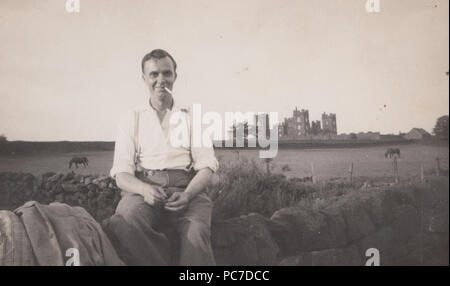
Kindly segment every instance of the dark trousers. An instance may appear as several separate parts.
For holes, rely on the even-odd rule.
[[[212,202],[206,192],[200,193],[190,201],[189,205],[181,212],[168,211],[159,206],[152,206],[146,203],[142,196],[122,191],[122,198],[116,209],[116,213],[105,223],[105,227],[118,253],[127,265],[168,265],[177,264],[186,266],[203,265],[215,265],[215,262],[210,241],[210,234]],[[168,192],[184,190],[191,178],[178,170],[176,172],[162,171],[136,175],[141,179],[152,184],[160,185]]]

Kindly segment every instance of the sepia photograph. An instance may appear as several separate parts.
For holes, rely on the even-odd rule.
[[[174,274],[175,280],[214,283],[241,280],[270,280],[274,272],[269,266],[349,266],[449,266],[449,0],[62,0],[0,0],[0,266],[257,266],[247,270],[214,272],[213,268],[187,268]]]

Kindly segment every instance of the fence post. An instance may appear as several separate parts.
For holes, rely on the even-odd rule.
[[[316,180],[314,172],[314,166],[312,162],[311,165],[311,171],[312,181],[314,185],[316,182]]]
[[[394,162],[393,160],[394,166],[394,171],[395,179],[395,183],[398,183],[399,181],[398,166],[397,160],[397,156],[394,156]]]
[[[436,176],[440,176],[440,165],[439,158],[436,158],[436,166],[435,168]]]
[[[421,182],[424,182],[424,171],[423,164],[421,164],[420,167],[420,176]]]
[[[353,163],[352,161],[349,167],[349,171],[348,180],[349,183],[352,183],[353,167]]]
[[[268,158],[264,159],[264,160],[266,164],[267,175],[268,174],[270,174],[270,165],[271,159],[269,158]]]

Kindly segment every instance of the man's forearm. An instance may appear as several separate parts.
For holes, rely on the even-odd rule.
[[[143,182],[137,178],[133,175],[129,173],[121,172],[123,173],[118,173],[116,176],[116,182],[117,186],[121,189],[129,192],[138,194],[143,195],[143,192],[147,184]]]
[[[210,184],[212,175],[213,173],[211,169],[209,168],[204,168],[200,170],[199,170],[187,187],[185,191],[185,192],[189,194],[190,198],[192,198],[202,191]]]

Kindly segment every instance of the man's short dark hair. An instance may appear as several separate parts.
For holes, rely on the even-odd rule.
[[[153,50],[144,56],[141,63],[141,67],[143,74],[144,72],[144,68],[145,62],[146,62],[152,59],[159,59],[167,57],[169,57],[173,63],[174,67],[174,72],[176,73],[177,64],[173,57],[166,51],[161,49],[157,49]]]

